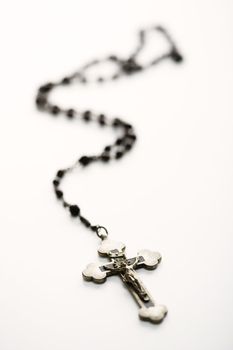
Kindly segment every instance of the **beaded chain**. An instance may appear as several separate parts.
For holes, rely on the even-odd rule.
[[[63,178],[78,165],[82,167],[86,167],[92,163],[99,161],[106,163],[113,159],[121,159],[125,154],[131,150],[135,143],[136,137],[134,129],[132,125],[119,118],[109,118],[104,114],[97,114],[87,110],[80,112],[73,109],[64,109],[49,102],[48,97],[49,93],[57,87],[62,86],[66,86],[74,82],[78,82],[82,84],[87,84],[88,82],[86,75],[88,69],[104,62],[113,62],[116,66],[116,72],[112,75],[106,78],[100,76],[95,79],[99,83],[103,83],[110,80],[115,80],[126,75],[131,75],[156,65],[166,59],[170,59],[179,64],[183,59],[177,47],[168,32],[162,26],[157,26],[139,31],[139,42],[134,52],[126,59],[122,59],[114,55],[108,57],[100,60],[94,60],[85,65],[79,70],[73,74],[65,77],[57,82],[50,82],[40,87],[36,97],[36,102],[37,108],[41,111],[48,112],[54,116],[62,115],[69,119],[79,118],[86,122],[96,121],[102,127],[107,126],[116,129],[120,134],[112,144],[106,146],[100,154],[92,156],[86,155],[79,158],[75,164],[68,168],[58,170],[53,181],[53,185],[56,197],[69,212],[71,216],[79,218],[82,224],[98,234],[99,225],[94,225],[86,218],[82,214],[78,205],[69,203],[65,200],[63,192],[60,187]],[[147,34],[152,31],[158,31],[168,41],[169,47],[167,52],[152,60],[144,65],[139,64],[136,60],[138,55],[145,46]]]

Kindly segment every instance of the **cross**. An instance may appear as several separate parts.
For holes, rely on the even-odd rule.
[[[135,270],[139,268],[145,268],[151,270],[155,269],[161,261],[161,257],[160,253],[147,250],[143,250],[139,251],[136,257],[130,258],[128,259],[125,254],[125,245],[122,243],[113,241],[106,237],[102,241],[98,249],[99,255],[110,258],[110,263],[101,266],[96,263],[89,264],[83,272],[83,276],[86,281],[92,281],[96,283],[102,283],[106,281],[107,277],[118,274],[136,301],[139,307],[139,315],[140,319],[154,323],[160,323],[167,314],[167,308],[163,305],[155,303],[147,290],[139,278]]]

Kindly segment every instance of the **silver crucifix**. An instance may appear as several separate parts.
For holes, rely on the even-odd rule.
[[[135,299],[139,306],[139,315],[140,319],[156,323],[160,323],[167,314],[167,308],[163,305],[155,303],[139,278],[135,270],[136,269],[143,267],[150,270],[155,269],[162,259],[160,253],[147,250],[142,250],[138,252],[137,256],[129,259],[125,255],[125,245],[120,242],[116,242],[109,239],[106,234],[97,234],[103,239],[98,249],[98,253],[102,256],[108,257],[111,262],[101,266],[96,263],[89,264],[83,272],[84,279],[88,281],[93,281],[96,283],[101,283],[105,282],[108,276],[115,275],[119,275],[124,283]]]

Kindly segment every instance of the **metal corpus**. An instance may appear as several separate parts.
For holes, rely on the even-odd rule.
[[[158,304],[154,302],[151,296],[139,278],[135,270],[142,267],[151,270],[155,269],[161,261],[161,257],[160,253],[147,250],[143,250],[139,251],[136,257],[128,259],[125,254],[125,245],[120,242],[114,242],[106,237],[102,241],[97,252],[102,256],[108,257],[111,262],[101,266],[99,264],[93,263],[89,264],[83,272],[83,276],[86,281],[93,281],[96,283],[101,283],[105,282],[108,276],[119,275],[139,306],[139,315],[140,319],[154,323],[159,323],[163,320],[167,313],[167,308],[163,305]]]

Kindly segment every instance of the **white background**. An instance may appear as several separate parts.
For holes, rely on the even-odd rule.
[[[185,0],[51,1],[2,1],[0,5],[0,41],[1,49],[0,84],[1,88],[0,111],[1,190],[0,195],[0,346],[1,350],[29,350],[119,349],[202,350],[231,350],[233,346],[232,326],[233,322],[233,222],[232,218],[233,202],[233,103],[232,99],[233,83],[233,5],[231,0]],[[37,87],[45,82],[63,77],[91,59],[114,53],[126,57],[136,44],[137,29],[155,24],[162,24],[170,30],[185,57],[183,66],[168,61],[142,74],[101,87],[82,87],[77,85],[55,93],[52,99],[68,107],[91,108],[97,111],[121,116],[135,125],[138,141],[133,151],[123,159],[108,166],[97,165],[69,177],[63,185],[68,199],[80,205],[86,217],[109,228],[111,237],[126,242],[129,257],[144,247],[162,252],[163,261],[155,272],[140,271],[140,275],[156,300],[167,305],[169,310],[166,320],[159,326],[141,322],[138,318],[136,305],[117,277],[100,286],[82,281],[81,272],[87,264],[98,259],[97,253],[98,239],[76,221],[71,219],[54,198],[51,182],[57,169],[67,166],[83,154],[94,154],[114,139],[112,132],[40,113],[34,108],[34,98]],[[156,37],[150,41],[150,47],[157,47]]]

